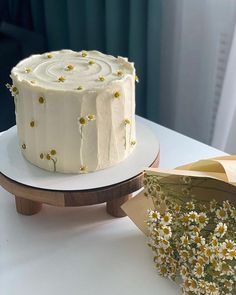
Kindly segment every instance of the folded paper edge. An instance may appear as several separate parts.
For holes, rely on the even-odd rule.
[[[146,224],[147,216],[148,209],[154,209],[154,207],[152,199],[145,196],[144,195],[144,189],[134,197],[129,200],[122,205],[121,207],[122,209],[134,223],[145,235],[148,235],[148,232]]]

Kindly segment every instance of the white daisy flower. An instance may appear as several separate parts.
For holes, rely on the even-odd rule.
[[[231,216],[235,221],[236,219],[236,208],[232,207],[234,208],[231,208],[230,213],[231,211]]]
[[[204,277],[205,274],[203,265],[197,263],[196,266],[195,266],[193,271],[195,276],[198,278]]]
[[[170,226],[163,226],[160,230],[160,236],[165,237],[163,238],[168,239],[172,236],[172,232]]]
[[[16,86],[12,85],[11,85],[7,83],[6,86],[9,90],[11,94],[13,97],[19,94],[19,92]]]
[[[221,222],[216,226],[214,233],[215,231],[215,235],[218,237],[223,237],[227,230],[227,225]]]
[[[197,212],[193,211],[190,211],[188,215],[190,220],[192,221],[196,221],[198,217],[198,216]]]
[[[168,240],[166,239],[161,238],[160,241],[159,245],[165,249],[169,248],[170,244]]]
[[[222,207],[218,209],[217,209],[215,213],[216,213],[216,217],[221,220],[226,220],[228,218],[227,209],[226,209]]]
[[[190,224],[190,219],[188,214],[186,214],[182,216],[181,221],[184,226],[185,224],[185,226]]]
[[[148,216],[150,221],[155,222],[160,219],[160,213],[158,211],[154,210],[149,210],[148,212]]]
[[[163,247],[158,247],[157,250],[158,255],[161,257],[165,257],[166,253],[166,249]]]
[[[183,279],[187,278],[189,274],[188,268],[186,266],[182,265],[180,269],[180,273]]]
[[[201,213],[198,214],[198,219],[197,219],[199,224],[201,227],[205,227],[207,224],[209,219],[208,218],[206,214],[206,213],[201,212]]]
[[[219,244],[218,238],[215,236],[213,236],[211,240],[211,243],[212,247],[216,248],[217,246],[218,248],[218,242]]]
[[[235,282],[234,281],[230,279],[231,280],[227,279],[222,282],[224,286],[224,287],[228,289],[228,291],[232,291],[234,287]],[[228,293],[228,295],[231,295],[231,293]]]
[[[186,204],[186,208],[189,210],[194,210],[195,208],[195,206],[193,202],[187,202]]]
[[[225,275],[229,276],[227,275],[233,275],[233,271],[232,268],[228,263],[224,262],[221,264],[220,273],[221,271],[220,275],[222,276]]]
[[[232,260],[236,260],[236,249],[232,249],[234,250],[229,250],[228,253],[227,259]]]
[[[189,237],[185,235],[184,235],[180,238],[181,242],[181,243],[184,247],[188,247],[189,245]]]
[[[172,217],[170,213],[168,212],[164,213],[166,214],[161,218],[161,223],[165,225],[169,225],[171,223],[172,219]]]
[[[227,259],[228,255],[228,251],[229,252],[227,248],[221,246],[218,251],[218,257],[223,260]]]
[[[222,244],[222,247],[227,249],[230,250],[236,249],[236,243],[234,241],[226,239]]]
[[[231,209],[231,205],[228,200],[224,201],[223,202],[223,208],[227,209],[225,210],[230,210]]]
[[[190,252],[187,250],[183,250],[179,251],[180,258],[184,261],[188,260],[190,255]]]
[[[198,233],[194,234],[191,238],[192,242],[196,244],[197,244],[198,248],[199,247],[203,245],[205,245],[205,238],[200,235],[198,234],[200,233]]]
[[[190,279],[189,282],[190,283],[189,290],[193,292],[195,292],[198,288],[198,284],[196,280],[194,279]]]
[[[211,282],[207,284],[207,291],[208,293],[206,294],[215,295],[219,295],[219,293],[220,295],[219,290],[214,282]]]

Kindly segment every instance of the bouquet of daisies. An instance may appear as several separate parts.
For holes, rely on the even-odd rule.
[[[150,169],[144,172],[144,192],[139,201],[139,213],[142,204],[142,221],[134,214],[136,205],[135,197],[129,205],[125,204],[123,208],[141,229],[143,228],[148,237],[148,243],[154,254],[154,261],[159,274],[172,280],[180,282],[183,294],[196,295],[204,294],[219,295],[233,295],[236,289],[236,198],[235,175],[232,168],[235,164],[236,172],[236,159],[228,157],[198,162],[172,171],[163,171],[156,169]],[[143,219],[143,215],[145,210],[146,214]]]

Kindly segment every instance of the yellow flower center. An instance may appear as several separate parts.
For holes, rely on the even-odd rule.
[[[85,165],[81,165],[80,168],[80,172],[84,173],[85,172],[87,171],[87,167]]]
[[[226,246],[226,248],[231,250],[232,248],[233,250],[234,245],[231,241],[227,241]]]
[[[189,222],[189,218],[186,214],[185,216],[183,216],[182,220],[184,223],[188,223]]]
[[[65,81],[65,77],[64,76],[60,76],[58,79],[59,82],[64,82]]]
[[[35,122],[33,121],[30,122],[30,127],[34,127],[35,126]]]
[[[227,256],[228,252],[229,251],[225,248],[224,250],[223,248],[221,252],[223,256]]]
[[[183,241],[183,244],[187,246],[189,242],[188,239],[189,238],[185,238]]]
[[[45,101],[44,97],[41,96],[41,98],[40,96],[38,100],[40,104],[43,104]]]
[[[47,154],[46,157],[47,160],[51,160],[51,158],[50,154]]]
[[[155,212],[152,213],[152,218],[157,219],[158,217],[157,213]]]
[[[200,215],[199,218],[199,223],[200,223],[204,224],[206,221],[206,217],[202,215]]]
[[[222,234],[225,232],[225,228],[222,226],[221,225],[218,229],[218,231],[221,235]]]
[[[212,253],[211,249],[207,249],[206,252],[205,252],[208,257],[209,257],[213,254]]]
[[[121,97],[120,96],[120,92],[118,91],[114,93],[114,97],[117,98]]]
[[[104,81],[105,79],[105,77],[103,76],[99,76],[98,80],[100,81]]]
[[[88,55],[86,51],[82,51],[81,55],[82,57],[86,57]]]
[[[218,244],[218,241],[215,239],[212,240],[212,244],[215,248]]]
[[[198,288],[197,287],[197,282],[194,280],[192,280],[191,283],[191,287],[194,289]]]
[[[203,273],[203,269],[202,266],[200,266],[196,268],[196,272],[199,276],[200,275]]]
[[[235,217],[236,217],[236,209],[232,210],[232,216]]]
[[[230,251],[229,254],[230,257],[235,258],[236,256],[236,251],[234,250],[232,251]]]
[[[25,73],[29,73],[33,70],[31,68],[25,68]]]
[[[83,117],[82,116],[79,120],[79,121],[81,125],[85,125],[87,122],[85,118]]]
[[[214,285],[210,284],[212,285],[209,285],[209,289],[211,293],[212,291],[212,293],[217,291],[217,289]]]
[[[199,232],[199,228],[196,226],[195,225],[192,229],[193,232],[198,233]]]
[[[124,119],[124,124],[127,125],[131,123],[129,119],[125,118],[127,119]]]
[[[74,69],[74,66],[70,64],[68,65],[67,66],[67,70],[70,71]]]
[[[219,211],[219,215],[222,217],[225,217],[226,215],[225,209],[224,211],[223,209]]]
[[[163,231],[165,235],[168,235],[170,232],[171,231],[167,228],[164,228]]]
[[[53,148],[50,152],[51,155],[56,155],[56,150],[54,149]]]
[[[190,216],[191,219],[194,220],[196,219],[196,214],[195,213],[191,213]]]
[[[201,243],[201,238],[198,236],[197,235],[194,239],[195,243]]]
[[[163,218],[163,219],[165,222],[169,222],[170,219],[169,216],[165,215]]]
[[[201,245],[199,249],[200,249],[201,252],[204,252],[205,250],[205,246],[203,245]],[[206,258],[206,257],[205,256],[205,258]]]
[[[163,255],[165,252],[164,248],[160,247],[162,248],[159,248],[160,255],[161,253]]]
[[[117,74],[119,77],[122,76],[123,76],[123,71],[119,70],[118,69]]]
[[[167,272],[167,268],[165,266],[161,266],[160,270],[161,274],[166,274]]]
[[[95,120],[95,116],[93,114],[89,114],[87,117],[89,121],[91,121]]]

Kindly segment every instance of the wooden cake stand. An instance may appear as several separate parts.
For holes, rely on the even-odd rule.
[[[18,213],[25,215],[32,215],[37,213],[42,209],[42,204],[46,204],[63,207],[82,206],[97,204],[106,202],[106,209],[109,214],[115,217],[122,217],[126,215],[120,206],[130,198],[134,192],[138,190],[142,187],[143,173],[143,168],[148,167],[158,167],[159,163],[159,144],[153,133],[144,125],[137,129],[137,142],[143,144],[137,144],[132,155],[126,159],[123,163],[111,168],[96,172],[80,175],[73,175],[74,179],[71,186],[66,186],[68,175],[64,174],[47,172],[30,164],[23,157],[18,147],[17,141],[16,128],[14,127],[5,132],[0,138],[0,185],[6,190],[15,196],[16,209]],[[76,189],[77,182],[81,184],[87,181],[90,176],[96,180],[94,185],[98,187],[78,185],[78,189]],[[58,177],[54,174],[59,174],[59,181],[52,180],[52,185],[49,180],[52,175],[52,179]],[[129,165],[136,165],[132,171],[127,171]],[[147,157],[146,161],[143,159],[144,155],[144,150]],[[105,177],[107,177],[107,185],[104,185],[106,181]],[[65,188],[61,183],[65,182]],[[41,180],[43,175],[47,176]],[[143,157],[139,157],[142,153]]]

